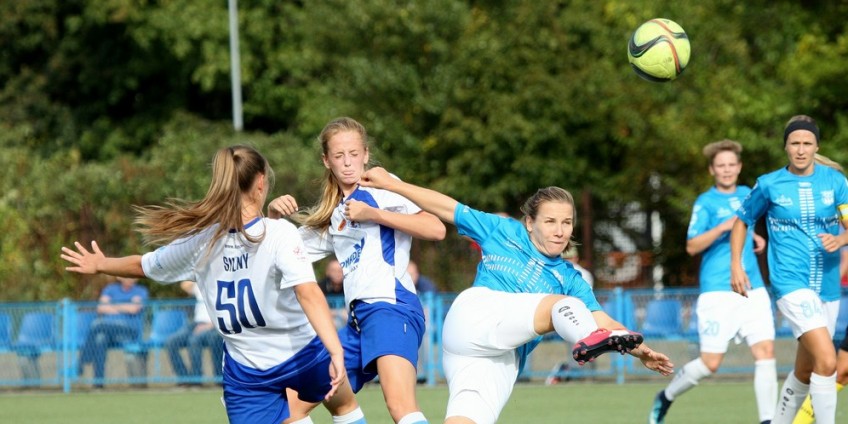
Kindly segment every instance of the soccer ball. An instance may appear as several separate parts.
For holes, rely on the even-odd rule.
[[[639,26],[632,35],[628,44],[628,59],[634,70],[640,77],[653,82],[665,82],[673,80],[681,74],[687,65],[690,57],[690,43],[687,35],[681,26],[669,19],[652,19]]]

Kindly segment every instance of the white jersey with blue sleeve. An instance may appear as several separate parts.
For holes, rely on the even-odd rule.
[[[293,289],[295,285],[316,281],[315,275],[295,226],[287,221],[258,218],[245,225],[245,231],[253,237],[263,236],[259,244],[250,243],[239,233],[231,231],[210,245],[215,226],[192,236],[175,241],[154,251],[142,255],[142,266],[146,276],[159,282],[195,281],[207,310],[224,339],[229,356],[241,364],[254,369],[265,370],[282,363],[306,346],[316,335],[298,301]]]
[[[739,185],[733,193],[722,193],[715,186],[700,195],[695,201],[692,214],[687,233],[687,240],[701,235],[735,216],[735,212],[751,190],[748,186]],[[715,291],[732,291],[730,267],[731,258],[730,249],[730,232],[725,232],[708,247],[702,253],[700,268],[700,293]],[[764,286],[754,248],[753,236],[754,232],[754,225],[749,226],[742,256],[742,264],[747,273],[753,290]]]
[[[751,227],[759,217],[765,215],[770,243],[768,251],[769,275],[777,300],[798,289],[808,288],[814,291],[826,302],[840,299],[839,274],[840,255],[838,251],[830,253],[826,252],[818,235],[826,233],[838,236],[840,221],[847,217],[839,212],[845,211],[848,204],[848,182],[841,173],[830,167],[815,164],[813,174],[806,176],[798,176],[783,168],[762,176],[744,201],[736,215]]]
[[[310,259],[314,261],[333,253],[343,268],[345,301],[348,305],[355,300],[371,303],[380,301],[392,303],[407,303],[413,299],[398,298],[406,293],[413,297],[416,292],[414,284],[406,271],[409,260],[412,237],[404,232],[370,221],[360,222],[350,222],[344,217],[345,202],[349,200],[361,201],[372,207],[393,212],[412,215],[422,211],[419,207],[404,197],[386,190],[371,188],[357,187],[347,198],[342,200],[332,213],[330,226],[327,231],[322,232],[305,226],[299,229]],[[403,290],[398,290],[399,283]]]
[[[510,293],[535,293],[568,295],[580,299],[590,311],[602,310],[595,297],[591,287],[571,264],[560,257],[549,257],[543,254],[533,245],[525,228],[519,221],[479,211],[458,203],[454,213],[455,224],[460,234],[471,238],[481,246],[482,259],[477,268],[477,273],[473,285]],[[519,367],[523,368],[528,356],[541,340],[540,336],[515,350],[519,360]]]

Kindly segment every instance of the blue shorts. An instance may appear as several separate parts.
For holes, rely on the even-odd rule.
[[[330,357],[319,338],[315,337],[312,341],[288,360],[272,368],[263,371],[244,366],[231,358],[225,348],[224,355],[223,379],[224,399],[229,422],[233,424],[278,424],[290,416],[286,392],[286,387],[296,390],[300,399],[309,402],[321,402],[331,388],[329,371]]]
[[[363,385],[377,376],[376,359],[386,355],[395,355],[407,359],[416,367],[418,360],[418,351],[425,329],[423,311],[420,306],[401,304],[393,304],[386,302],[367,303],[354,300],[347,325],[339,331],[339,337],[345,351],[345,362],[349,379],[354,392],[358,392]]]

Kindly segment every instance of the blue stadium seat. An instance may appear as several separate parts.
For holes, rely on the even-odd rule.
[[[646,314],[641,331],[646,337],[663,338],[670,338],[682,335],[681,302],[675,299],[660,299],[649,301],[646,307]]]
[[[54,314],[43,312],[30,312],[23,316],[18,334],[16,340],[13,345],[15,351],[21,356],[39,357],[43,352],[55,349],[56,345],[56,334],[54,322]]]
[[[124,344],[124,350],[129,353],[143,353],[152,348],[161,348],[168,337],[176,332],[185,324],[187,317],[186,312],[181,309],[161,309],[154,312],[151,325],[151,331],[147,339],[141,342],[135,342]]]
[[[793,335],[791,327],[789,322],[780,312],[776,310],[775,317],[775,327],[776,337],[782,338],[789,337],[791,338]]]
[[[10,315],[4,313],[0,313],[0,352],[7,351],[11,349],[11,345],[12,339],[11,335],[12,333],[12,324]]]
[[[695,337],[699,336],[698,318],[697,311],[697,302],[692,304],[691,309],[690,316],[685,334],[688,337]]]
[[[89,333],[92,323],[97,318],[97,313],[93,311],[79,312],[76,313],[76,335],[75,339],[78,347],[83,345]]]

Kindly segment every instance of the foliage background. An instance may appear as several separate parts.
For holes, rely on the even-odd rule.
[[[821,153],[848,164],[848,84],[844,75],[848,65],[848,2],[703,0],[696,2],[624,0],[521,1],[259,0],[239,2],[239,19],[245,132],[232,131],[227,3],[187,0],[20,0],[0,5],[0,275],[2,301],[95,297],[103,280],[68,275],[58,257],[59,246],[96,239],[109,254],[129,254],[148,249],[131,230],[132,204],[157,204],[170,197],[197,199],[205,193],[213,150],[233,143],[251,143],[269,156],[277,171],[276,194],[291,193],[307,204],[315,200],[321,168],[315,137],[327,121],[342,114],[357,118],[369,128],[380,163],[407,180],[441,190],[476,208],[518,214],[518,206],[540,186],[557,185],[570,189],[581,202],[577,240],[592,239],[583,249],[590,262],[622,247],[603,230],[611,225],[631,233],[638,248],[664,267],[664,285],[693,284],[696,266],[683,249],[691,202],[712,183],[699,149],[706,143],[723,138],[738,139],[745,147],[742,181],[752,186],[755,176],[783,165],[782,125],[792,114],[805,113],[818,119],[823,135]],[[629,35],[641,22],[654,17],[672,18],[686,29],[692,44],[692,59],[681,79],[660,85],[640,80],[628,67],[625,48]],[[454,236],[442,243],[417,243],[414,252],[424,271],[450,290],[469,285],[477,258],[464,241]],[[649,232],[628,226],[634,210],[658,212],[663,227],[661,244],[653,245]],[[154,295],[175,294],[174,288],[153,286]]]

